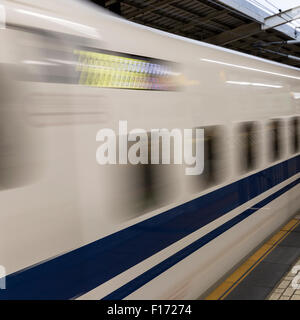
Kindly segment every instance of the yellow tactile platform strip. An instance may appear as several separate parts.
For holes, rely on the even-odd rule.
[[[247,275],[259,265],[276,247],[280,242],[286,238],[286,236],[300,224],[300,220],[296,219],[292,219],[291,221],[286,224],[282,229],[273,236],[261,247],[245,262],[240,266],[221,284],[212,292],[204,300],[223,300],[233,289],[237,287],[240,282],[247,277]]]

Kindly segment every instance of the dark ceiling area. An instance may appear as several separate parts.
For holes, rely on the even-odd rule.
[[[292,39],[286,35],[274,29],[262,30],[260,23],[253,20],[249,17],[215,0],[150,0],[146,1],[140,0],[90,0],[90,1],[102,6],[115,13],[133,22],[165,31],[189,38],[206,42],[261,57],[294,66],[300,67],[300,61],[288,58],[287,55],[292,55],[300,57],[300,44],[278,44],[270,45],[266,48],[257,45],[272,42],[279,42]]]

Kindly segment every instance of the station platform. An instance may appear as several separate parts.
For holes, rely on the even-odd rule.
[[[204,299],[207,300],[300,300],[300,216],[299,214],[290,221],[269,239],[252,255],[244,262],[216,288]]]

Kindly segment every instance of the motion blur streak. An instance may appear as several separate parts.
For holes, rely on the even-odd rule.
[[[0,69],[0,263],[6,270],[6,290],[0,289],[0,298],[95,299],[114,297],[130,299],[195,299],[207,291],[235,265],[299,210],[300,128],[299,69],[187,39],[125,21],[84,0],[5,0],[6,28],[1,30]],[[107,128],[117,132],[119,121],[127,120],[129,133],[134,128],[144,129],[148,137],[152,129],[204,129],[204,172],[198,176],[185,176],[185,166],[180,164],[163,164],[161,152],[159,164],[132,164],[98,165],[95,156],[98,145],[95,138],[99,130]],[[127,134],[118,134],[117,141],[129,140]],[[193,148],[200,139],[191,138]],[[171,139],[171,154],[174,155],[174,144]],[[121,154],[117,145],[117,158]]]
[[[260,69],[247,67],[242,65],[239,65],[228,63],[221,61],[217,61],[203,58],[202,61],[208,62],[215,63],[219,64],[236,68],[244,69],[246,70],[259,72],[274,75],[289,78],[300,80],[300,77],[296,77],[285,74],[278,73]]]
[[[82,24],[74,23],[74,22],[63,19],[57,18],[50,16],[29,11],[21,9],[16,10],[23,14],[24,14],[43,19],[50,21],[52,21],[65,27],[69,27],[80,33],[82,33],[88,36],[92,36],[96,38],[98,38],[98,34],[97,34],[95,29]]]

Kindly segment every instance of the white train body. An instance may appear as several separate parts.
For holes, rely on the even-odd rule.
[[[1,70],[1,123],[2,129],[0,176],[0,207],[0,263],[6,270],[6,290],[0,290],[0,299],[195,299],[202,296],[236,265],[297,212],[300,206],[299,188],[299,121],[294,120],[300,115],[300,74],[298,69],[151,29],[128,22],[82,2],[74,1],[2,0],[6,15],[6,28],[0,30],[1,42],[0,56]],[[212,183],[198,185],[197,178],[184,175],[182,166],[161,167],[158,175],[164,179],[149,190],[156,196],[157,204],[144,207],[140,200],[147,195],[147,186],[141,187],[142,182],[134,168],[99,165],[96,161],[96,133],[103,128],[118,130],[119,120],[127,120],[129,129],[182,128],[208,127],[219,132],[219,144],[211,157],[214,161]],[[158,64],[170,63],[176,75],[176,90],[137,90],[133,87],[121,88],[74,82],[76,67],[75,56],[81,50],[91,52],[135,59],[157,59]],[[245,140],[240,140],[244,125],[255,124],[255,154],[247,153],[250,170],[241,171],[241,153],[245,152]],[[277,133],[271,139],[270,122]]]

